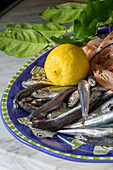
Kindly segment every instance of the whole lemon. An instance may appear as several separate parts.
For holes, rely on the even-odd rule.
[[[88,75],[89,67],[89,62],[87,57],[84,51],[79,47],[75,45],[71,44],[63,44],[61,45],[60,45],[55,48],[49,53],[45,62],[44,67],[46,74],[47,78],[56,85],[64,86],[69,85],[77,85],[79,81],[79,80],[83,79]]]

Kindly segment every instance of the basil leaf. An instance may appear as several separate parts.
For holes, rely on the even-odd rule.
[[[51,36],[55,35],[53,36],[58,37],[66,33],[67,30],[65,26],[57,23],[53,23],[39,24],[22,23],[21,23],[17,23],[16,25],[9,24],[5,26],[8,28],[9,27],[13,27],[13,28],[15,27],[25,29],[31,29],[39,32],[49,41],[51,41]]]
[[[110,1],[104,0],[103,1],[99,1],[93,2],[87,5],[86,7],[80,14],[74,22],[74,37],[77,39],[83,39],[87,38],[96,34],[97,29],[100,22],[103,22],[107,20],[110,16],[113,9],[113,0],[108,0]]]
[[[0,32],[0,50],[4,52],[9,55],[22,58],[28,57],[32,56],[36,54],[46,47],[48,44],[47,40],[39,33],[33,30],[28,29],[24,30],[17,28],[9,28],[4,32]]]
[[[39,16],[46,20],[46,21],[51,22],[60,23],[64,23],[73,22],[79,14],[87,5],[88,4],[83,4],[77,3],[71,2],[73,3],[66,3],[58,5],[51,7],[46,8],[44,11],[39,14]]]

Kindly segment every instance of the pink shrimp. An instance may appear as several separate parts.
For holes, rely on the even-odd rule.
[[[98,65],[98,68],[96,64],[96,71],[93,71],[94,75],[94,76],[100,85],[107,89],[113,89],[113,72],[109,71],[110,70],[102,69],[101,71],[101,67],[100,69]]]
[[[105,88],[108,89],[113,89],[113,45],[110,44],[112,44],[113,42],[113,32],[112,32],[104,39],[99,41],[99,39],[91,40],[83,49],[86,53],[90,62],[90,70],[93,72],[94,76],[99,84]],[[97,57],[93,57],[95,54],[99,54],[95,56]],[[107,48],[105,48],[108,44],[109,46]]]
[[[98,50],[102,49],[102,48],[111,43],[113,43],[113,30],[103,41],[98,48]]]
[[[89,60],[91,59],[94,54],[95,54],[97,49],[99,46],[103,41],[104,40],[97,38],[99,39],[94,39],[88,42],[86,46],[84,47],[83,48],[83,49],[87,56]]]

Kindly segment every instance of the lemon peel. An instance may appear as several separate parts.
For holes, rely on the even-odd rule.
[[[46,74],[47,78],[56,85],[64,86],[69,85],[77,85],[79,81],[80,80],[86,78],[87,74],[88,76],[89,68],[89,62],[87,57],[84,51],[79,47],[75,45],[71,44],[63,44],[56,47],[49,53],[45,62],[44,67]]]

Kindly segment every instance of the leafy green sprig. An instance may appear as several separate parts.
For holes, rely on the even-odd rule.
[[[62,4],[51,7],[46,8],[43,12],[38,15],[48,22],[49,23],[43,24],[18,23],[15,25],[9,24],[5,26],[6,28],[5,32],[0,32],[0,50],[4,52],[9,55],[22,58],[32,56],[36,54],[48,46],[49,44],[54,43],[59,44],[70,43],[75,44],[79,46],[83,46],[84,45],[94,36],[95,36],[100,22],[104,24],[112,24],[113,22],[113,5],[112,0],[106,1],[108,0],[95,0],[97,1],[90,0],[89,4],[74,3],[74,2]],[[71,26],[67,28],[64,23],[71,23]]]

